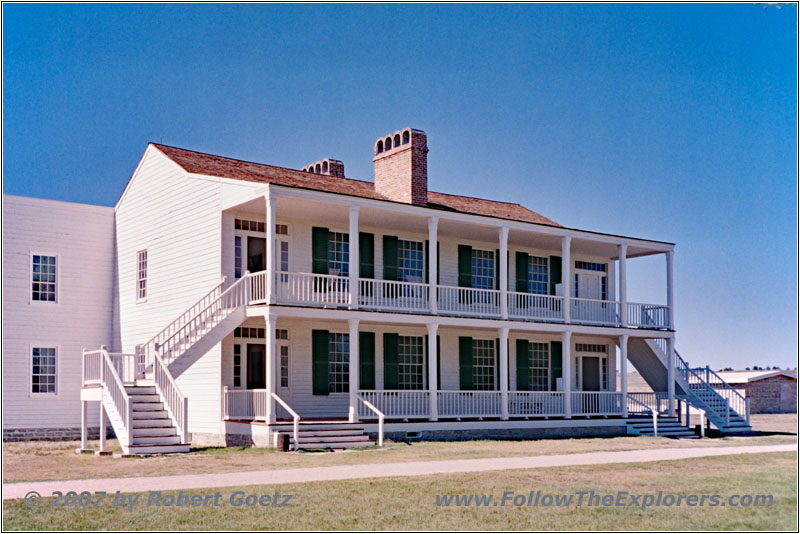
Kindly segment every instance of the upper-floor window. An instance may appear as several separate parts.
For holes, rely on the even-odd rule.
[[[57,296],[57,256],[32,255],[32,290],[31,299],[34,301],[56,302]]]
[[[31,383],[31,393],[45,393],[56,394],[57,373],[56,358],[56,347],[32,347],[32,354]]]
[[[472,287],[482,289],[494,289],[495,279],[494,252],[490,250],[484,250],[472,249]]]
[[[137,300],[145,300],[147,296],[147,269],[148,253],[146,249],[137,252]]]
[[[537,294],[546,295],[549,293],[548,274],[548,257],[529,256],[528,281],[528,292],[532,294]]]
[[[424,260],[423,243],[415,241],[398,240],[398,274],[399,280],[409,282],[423,282],[423,264]]]
[[[420,336],[398,336],[398,372],[399,370],[398,383],[399,389],[408,390],[420,390],[424,388],[423,379],[423,361],[424,357],[423,348],[423,338]]]
[[[264,233],[265,231],[265,223],[263,222],[241,219],[235,219],[235,230],[241,230]]]
[[[329,235],[328,261],[329,267],[329,274],[332,274],[345,277],[349,275],[349,234],[340,232],[330,232]]]

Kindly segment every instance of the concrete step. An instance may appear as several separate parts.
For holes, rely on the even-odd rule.
[[[136,418],[137,415],[141,416],[147,412],[138,412],[134,414],[134,418],[132,422],[132,426],[134,429],[141,428],[157,428],[172,427],[174,422],[168,417],[160,417],[148,418],[144,417]]]
[[[180,444],[180,437],[176,435],[170,436],[136,436],[134,432],[133,443],[135,445],[171,445]]]
[[[342,429],[320,430],[306,430],[300,429],[299,432],[300,437],[316,437],[339,436],[354,436],[363,435],[363,429]],[[282,433],[287,433],[291,436],[293,432],[292,428],[284,430],[278,430]]]
[[[132,409],[134,412],[143,411],[158,411],[163,410],[163,402],[133,402],[132,405]]]
[[[299,425],[299,431],[316,431],[351,430],[363,432],[365,427],[362,425],[347,423],[301,423]],[[290,433],[293,429],[293,425],[290,423],[280,423],[275,425],[271,425],[271,429],[283,432],[289,431]]]
[[[189,444],[172,444],[170,445],[133,445],[129,447],[127,454],[134,455],[165,454],[189,453]]]
[[[300,444],[313,443],[322,443],[326,444],[342,442],[346,442],[369,441],[369,437],[365,434],[355,435],[350,434],[346,435],[311,436],[300,434],[298,440]],[[290,443],[294,443],[294,440],[290,435]]]
[[[322,443],[324,442],[301,443],[300,448],[308,450],[319,449],[342,449],[360,447],[370,447],[375,445],[375,441],[371,440],[365,440],[361,441],[339,442]]]

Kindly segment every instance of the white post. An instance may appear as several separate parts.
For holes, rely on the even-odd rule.
[[[266,342],[266,377],[265,381],[266,389],[266,422],[271,425],[276,423],[276,403],[272,395],[276,390],[277,349],[275,337],[276,319],[275,315],[270,314],[265,316]]]
[[[675,408],[675,363],[674,342],[674,338],[672,337],[667,338],[667,383],[668,405],[668,413],[670,417],[674,416]]]
[[[504,226],[499,229],[499,275],[500,297],[500,304],[501,318],[508,319],[508,242],[509,228]]]
[[[106,423],[105,410],[102,402],[100,402],[99,419],[99,425],[100,451],[101,453],[106,451]],[[131,435],[133,432],[133,426],[131,421],[127,430]],[[132,439],[129,439],[128,442],[132,444]]]
[[[499,359],[500,386],[501,394],[501,420],[509,420],[509,414],[508,393],[509,389],[508,372],[508,361],[509,357],[508,352],[508,346],[509,328],[505,327],[499,330]],[[502,259],[502,251],[501,256]]]
[[[266,195],[266,280],[266,296],[268,304],[274,304],[275,294],[274,294],[276,271],[277,273],[275,258],[275,240],[276,210],[276,197],[271,192]]]
[[[359,367],[359,319],[351,319],[349,322],[349,415],[348,420],[352,423],[358,421],[358,398],[360,384]]]
[[[571,322],[571,299],[572,295],[571,266],[571,236],[564,236],[561,241],[562,247],[562,272],[561,276],[562,282],[562,291],[564,299],[563,308],[564,322],[567,323]]]
[[[434,314],[438,314],[438,293],[437,289],[438,269],[438,265],[437,261],[438,255],[438,217],[430,217],[428,223],[429,244],[428,251],[429,298],[430,313]]]
[[[88,450],[88,401],[81,401],[81,450]]]
[[[627,402],[628,388],[627,376],[628,342],[629,337],[627,334],[620,336],[620,375],[622,398],[622,418],[628,418],[628,406]]]
[[[670,250],[665,253],[666,259],[667,292],[667,304],[669,316],[669,320],[668,323],[671,330],[675,330],[674,313],[674,250]]]
[[[572,387],[572,367],[571,344],[571,332],[567,331],[562,332],[562,382],[564,394],[564,404],[565,418],[570,419],[572,415],[571,399]]]
[[[438,367],[437,363],[438,357],[438,348],[437,343],[438,323],[430,323],[427,325],[428,333],[428,378],[429,400],[429,420],[434,421],[438,421]]]
[[[627,300],[627,245],[622,244],[618,246],[619,266],[619,296],[621,311],[622,327],[628,327],[629,323]]]
[[[658,435],[658,410],[655,408],[652,409],[653,428],[654,436],[657,437]]]
[[[359,206],[351,206],[349,212],[349,287],[350,309],[357,309],[359,304],[359,271],[360,267],[359,252]]]
[[[699,418],[700,426],[700,434],[701,438],[705,438],[705,429],[706,423],[705,419],[706,415],[705,411],[701,409],[700,412],[700,420]]]

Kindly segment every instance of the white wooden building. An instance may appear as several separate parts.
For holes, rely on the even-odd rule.
[[[346,179],[342,162],[326,159],[298,171],[150,144],[115,208],[77,207],[58,222],[69,236],[47,236],[48,224],[36,219],[29,234],[16,213],[38,203],[45,209],[62,203],[4,197],[4,245],[4,269],[4,289],[13,284],[9,301],[4,290],[4,436],[24,435],[24,428],[95,426],[107,416],[127,453],[180,452],[192,444],[281,444],[286,438],[292,447],[359,446],[389,437],[407,439],[612,435],[653,432],[651,415],[661,416],[661,433],[681,435],[686,403],[703,410],[717,427],[726,432],[749,430],[747,403],[718,377],[688,365],[674,350],[673,244],[564,227],[520,205],[427,191],[427,136],[419,130],[405,129],[375,141],[375,182]],[[658,304],[627,301],[628,261],[650,255],[664,256],[666,268],[666,302]],[[30,394],[35,349],[57,349],[56,392]],[[31,263],[38,255],[57,258],[57,299],[44,302],[29,301],[38,284]],[[615,381],[618,366],[624,378],[630,362],[655,392],[629,394],[624,380]],[[81,310],[97,299],[86,318],[67,315],[69,294],[86,295]],[[67,277],[67,254],[82,262],[81,277]],[[8,318],[11,303],[24,312],[19,320]],[[38,341],[42,320],[54,329]],[[6,395],[11,364],[15,391]],[[8,418],[9,394],[17,414]],[[88,411],[94,404],[105,407],[99,414]],[[18,327],[8,335],[7,318]]]

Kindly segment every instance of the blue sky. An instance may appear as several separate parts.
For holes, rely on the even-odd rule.
[[[4,4],[3,9],[3,193],[114,205],[149,141],[295,168],[328,156],[343,160],[349,177],[372,179],[371,146],[377,137],[408,125],[427,131],[429,139],[429,184],[432,189],[522,203],[567,226],[675,242],[677,347],[692,364],[741,367],[756,365],[797,365],[797,177],[796,7],[747,4],[581,5],[36,5]],[[664,302],[664,259],[631,260],[629,300]]]

